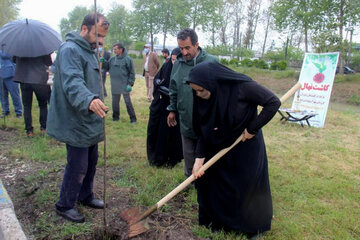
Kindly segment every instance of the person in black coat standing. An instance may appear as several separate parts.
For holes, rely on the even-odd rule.
[[[253,81],[250,77],[236,72],[216,62],[205,62],[197,65],[190,72],[188,82],[193,89],[194,102],[193,115],[193,121],[194,129],[199,138],[196,149],[196,158],[193,170],[196,180],[199,208],[199,223],[215,230],[236,231],[257,238],[258,234],[270,230],[273,211],[268,172],[268,164],[264,140],[261,129],[264,125],[268,123],[276,113],[281,103],[279,99],[269,90]],[[231,145],[243,132],[243,140],[232,149],[204,173],[199,171],[203,164],[221,150]],[[263,107],[260,114],[256,113],[259,105]]]
[[[40,115],[39,119],[40,123],[40,130],[43,135],[46,131],[46,124],[48,108],[48,103],[50,99],[51,90],[49,85],[47,85],[47,81],[49,77],[49,68],[52,64],[51,55],[43,55],[45,56],[33,57],[15,57],[16,66],[14,78],[14,82],[19,82],[22,95],[22,100],[24,111],[25,130],[28,137],[33,137],[32,112],[32,107],[33,93],[35,93],[38,103],[40,110]]]
[[[172,167],[183,159],[181,138],[179,125],[170,128],[167,124],[168,111],[166,109],[170,102],[168,89],[169,85],[171,72],[174,61],[175,62],[177,55],[181,53],[179,47],[172,50],[171,61],[165,62],[154,78],[154,83],[153,100],[150,106],[150,112],[147,131],[147,155],[150,165],[157,166],[161,166],[166,165]],[[178,115],[177,120],[178,122]]]

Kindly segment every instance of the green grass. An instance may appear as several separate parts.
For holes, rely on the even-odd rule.
[[[269,171],[274,211],[272,230],[265,235],[264,239],[360,239],[360,122],[360,112],[346,106],[332,108],[330,104],[324,129],[311,128],[289,123],[281,124],[279,114],[263,129],[269,162]],[[120,105],[121,113],[119,122],[111,122],[111,109],[106,120],[107,152],[107,166],[122,169],[108,181],[120,188],[132,187],[138,190],[133,194],[134,205],[151,206],[184,180],[182,163],[171,169],[149,167],[146,157],[146,130],[148,118],[149,104],[146,100],[146,92],[144,80],[137,79],[132,92],[132,99],[139,123],[135,126],[130,123],[123,100]],[[7,126],[18,130],[17,143],[8,150],[7,154],[12,157],[53,164],[53,168],[46,169],[27,177],[24,181],[30,186],[35,181],[45,181],[49,175],[61,171],[65,162],[66,154],[64,145],[39,134],[38,108],[34,100],[33,113],[33,122],[36,136],[32,139],[26,139],[23,122],[11,116],[6,120]],[[91,233],[93,226],[89,223],[76,225],[68,223],[58,225],[54,211],[50,210],[42,214],[34,224],[37,229],[35,238],[70,239],[84,233]],[[196,223],[196,191],[191,189],[178,195],[186,200],[181,207],[172,206],[171,202],[162,207],[161,211],[177,211],[185,214]],[[57,200],[58,190],[53,184],[37,190],[34,204],[39,205],[50,202],[50,207]],[[208,229],[192,224],[191,229],[198,237],[216,239],[246,239],[233,233],[220,232],[213,235]],[[111,98],[107,97],[105,103],[111,107]],[[103,144],[101,142],[99,150],[101,157],[103,152]],[[102,156],[98,166],[104,166]],[[107,80],[107,89],[111,89]],[[51,233],[56,232],[56,236]]]

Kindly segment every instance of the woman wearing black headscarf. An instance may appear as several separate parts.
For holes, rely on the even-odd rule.
[[[183,159],[181,138],[179,126],[172,127],[170,128],[167,124],[168,111],[166,109],[170,101],[168,91],[172,67],[177,55],[180,54],[179,48],[174,48],[171,54],[171,61],[166,62],[161,68],[154,78],[154,85],[153,100],[150,106],[150,112],[147,131],[147,155],[150,165],[157,166],[161,166],[166,165],[172,167]]]
[[[216,62],[199,63],[190,73],[188,82],[194,91],[194,107],[193,122],[194,128],[199,138],[196,151],[196,159],[193,169],[193,174],[195,175],[198,194],[199,212],[199,223],[215,230],[235,231],[256,236],[260,233],[270,230],[272,215],[272,203],[268,173],[268,164],[264,141],[261,129],[276,113],[280,105],[280,101],[272,92],[258,84],[246,75],[238,73]],[[197,172],[205,161],[209,159],[222,149],[231,145],[244,132],[243,140],[205,172]],[[257,112],[258,105],[264,107],[258,116]]]

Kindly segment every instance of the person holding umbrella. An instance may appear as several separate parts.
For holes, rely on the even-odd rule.
[[[57,214],[70,221],[79,223],[85,221],[84,217],[75,207],[76,202],[89,207],[99,209],[104,208],[104,202],[96,198],[93,192],[93,188],[94,180],[98,158],[98,143],[104,140],[104,133],[103,122],[108,108],[103,102],[102,95],[100,91],[101,87],[99,71],[99,64],[96,54],[97,43],[103,43],[110,24],[102,14],[96,13],[91,13],[86,15],[81,26],[80,33],[71,32],[66,35],[66,42],[62,44],[58,51],[55,63],[55,72],[47,123],[47,134],[59,141],[66,143],[67,157],[67,163],[61,187],[59,199],[55,206]]]
[[[37,20],[27,19],[13,21],[6,24],[0,29],[0,38],[1,50],[6,53],[13,56],[16,63],[14,81],[20,83],[24,112],[25,128],[28,138],[33,136],[32,116],[31,114],[32,106],[33,92],[36,95],[40,109],[40,131],[45,134],[47,114],[47,105],[49,101],[50,93],[50,88],[47,84],[48,76],[48,68],[52,63],[50,54],[56,50],[62,42],[60,34],[46,24]]]
[[[33,57],[15,57],[16,68],[15,70],[14,81],[20,83],[21,94],[22,96],[22,101],[24,109],[24,118],[26,134],[29,137],[33,137],[32,112],[32,107],[33,93],[35,93],[38,103],[40,110],[39,116],[40,128],[41,133],[45,135],[46,127],[46,122],[48,109],[47,109],[51,91],[50,87],[47,83],[49,76],[48,68],[52,65],[51,55],[43,55],[45,56]]]

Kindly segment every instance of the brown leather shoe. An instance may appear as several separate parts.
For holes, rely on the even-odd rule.
[[[33,137],[34,135],[32,131],[30,131],[26,133],[27,137]]]

